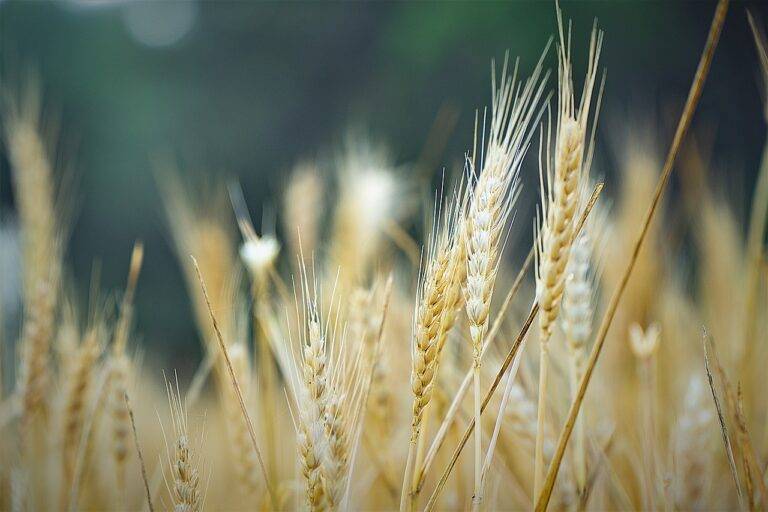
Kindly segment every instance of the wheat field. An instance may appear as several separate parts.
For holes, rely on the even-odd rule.
[[[152,340],[140,344],[141,322],[134,315],[134,296],[142,284],[142,260],[154,249],[136,241],[119,295],[90,292],[87,305],[78,303],[70,288],[66,248],[73,215],[65,177],[69,163],[59,158],[40,82],[32,78],[3,83],[1,120],[21,241],[22,306],[19,333],[2,333],[16,348],[0,366],[14,385],[0,391],[0,510],[401,510],[765,510],[768,506],[768,402],[763,365],[768,361],[768,268],[764,243],[768,210],[768,152],[764,154],[746,225],[739,222],[732,205],[708,180],[707,159],[688,133],[724,23],[728,1],[718,3],[700,58],[687,101],[678,106],[676,132],[663,153],[630,129],[615,183],[605,183],[593,160],[604,90],[614,87],[601,64],[601,50],[617,35],[572,24],[558,5],[552,7],[555,35],[539,55],[508,57],[492,65],[490,100],[481,97],[461,170],[437,170],[429,190],[419,191],[396,169],[387,151],[365,137],[351,137],[338,152],[335,176],[323,175],[312,160],[298,162],[275,205],[280,229],[252,222],[246,203],[248,192],[235,183],[215,180],[203,191],[165,164],[159,164],[157,183],[177,257],[200,337],[203,356],[193,373],[154,370]],[[532,219],[517,213],[524,173],[537,168],[538,206]],[[756,48],[755,70],[768,86],[768,51],[761,27],[749,17]],[[675,220],[665,199],[672,174],[681,182]],[[683,259],[675,241],[683,222],[691,237]],[[533,233],[533,245],[519,244],[519,232]],[[405,227],[415,219],[424,228],[415,233]]]

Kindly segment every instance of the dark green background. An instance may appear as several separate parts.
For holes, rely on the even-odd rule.
[[[416,159],[438,111],[445,105],[459,113],[458,122],[439,165],[453,165],[470,145],[474,109],[490,102],[490,58],[501,59],[508,48],[528,70],[556,27],[553,2],[396,2],[390,3],[198,2],[193,30],[175,45],[153,49],[135,41],[124,25],[121,2],[83,9],[69,2],[0,1],[3,80],[17,72],[19,62],[34,65],[43,79],[46,101],[60,113],[64,145],[73,149],[78,179],[77,215],[66,260],[80,289],[86,290],[94,260],[101,261],[103,285],[112,291],[122,287],[131,245],[139,237],[146,243],[146,261],[137,296],[139,332],[153,344],[174,344],[177,360],[196,358],[198,349],[185,291],[172,250],[153,174],[152,155],[172,151],[183,168],[238,177],[255,218],[260,218],[262,203],[280,190],[287,172],[298,159],[332,153],[350,126],[363,126],[391,147],[397,163]],[[617,160],[614,133],[624,125],[650,123],[664,152],[685,96],[715,7],[711,2],[631,2],[564,2],[565,13],[574,20],[574,51],[577,77],[583,72],[589,30],[595,16],[606,33],[602,64],[609,69],[605,101],[599,133],[599,172],[610,176]],[[766,9],[758,3],[733,3],[694,128],[714,134],[713,154],[721,174],[718,182],[729,191],[738,214],[745,215],[765,134],[755,53],[744,10],[750,8],[765,22]],[[7,162],[2,156],[2,206],[7,211],[13,208]],[[530,231],[526,215],[517,230]]]

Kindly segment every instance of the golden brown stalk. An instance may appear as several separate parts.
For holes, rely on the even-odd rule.
[[[571,64],[570,39],[566,42],[563,27],[562,13],[558,5],[557,14],[560,42],[558,50],[559,80],[557,129],[555,137],[554,176],[550,170],[549,151],[547,146],[546,172],[542,168],[541,173],[546,174],[548,189],[545,194],[542,177],[542,210],[543,222],[539,229],[537,254],[538,260],[536,279],[537,296],[541,309],[539,321],[540,355],[537,440],[535,453],[534,494],[538,495],[544,475],[544,434],[546,419],[547,378],[549,361],[549,340],[560,309],[560,305],[565,285],[566,269],[573,240],[574,219],[584,178],[590,170],[584,164],[585,148],[588,143],[588,121],[602,43],[602,33],[594,26],[590,41],[589,63],[582,95],[578,108],[575,103]]]
[[[270,499],[272,507],[277,508],[279,502],[274,489],[271,485],[258,444],[253,426],[242,394],[241,389],[225,344],[210,302],[206,286],[196,259],[193,257],[191,258],[201,286],[202,294],[210,316],[212,325],[231,380],[232,385],[235,391],[240,407],[242,413],[247,425],[249,434],[253,448],[258,460],[260,469],[265,482]]]
[[[683,139],[689,127],[708,72],[727,12],[728,0],[721,0],[718,4],[704,49],[685,106],[654,194],[632,248],[632,253],[617,288],[611,298],[596,335],[595,341],[576,395],[570,406],[565,423],[561,431],[553,459],[549,466],[541,492],[536,499],[535,511],[540,512],[546,510],[566,447],[571,434],[590,380],[610,326],[640,250],[671,174],[675,160]]]
[[[138,437],[133,410],[130,404],[130,400],[127,391],[124,396],[125,404],[129,414],[134,443],[139,461],[140,465],[141,473],[147,500],[147,504],[149,512],[154,512],[154,508],[152,500],[152,493],[151,493],[146,471],[146,467]]]

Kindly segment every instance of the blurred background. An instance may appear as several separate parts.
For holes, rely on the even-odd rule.
[[[95,262],[101,267],[101,285],[110,291],[122,288],[133,241],[143,239],[147,257],[137,293],[137,321],[140,337],[154,345],[166,345],[173,358],[197,358],[199,345],[182,277],[171,242],[156,179],[156,158],[170,155],[186,179],[199,182],[202,176],[239,180],[257,227],[264,207],[278,209],[280,191],[292,166],[301,160],[333,156],[351,126],[388,145],[397,164],[419,161],[433,173],[455,166],[471,146],[475,109],[489,104],[491,59],[518,55],[527,74],[556,28],[554,2],[449,2],[305,3],[299,2],[62,0],[53,2],[0,0],[1,81],[14,80],[23,68],[34,67],[42,81],[46,104],[58,120],[65,156],[76,177],[75,217],[66,257],[75,285],[85,297]],[[563,2],[565,16],[573,18],[575,71],[581,77],[586,59],[589,31],[595,16],[605,33],[602,63],[608,73],[598,138],[597,172],[611,178],[623,141],[616,135],[626,125],[647,126],[662,158],[686,95],[714,9],[713,2],[590,2]],[[712,178],[724,189],[741,219],[746,213],[766,136],[756,54],[746,19],[746,8],[765,23],[768,11],[763,3],[738,2],[732,7],[693,128],[705,138],[719,174]],[[4,233],[1,281],[7,310],[12,310],[14,242]],[[0,210],[4,218],[12,217],[13,201],[7,158],[3,149],[0,159]],[[530,216],[525,215],[518,229],[530,236]],[[526,205],[533,205],[535,188],[526,187]],[[525,171],[535,178],[535,166],[529,161]]]

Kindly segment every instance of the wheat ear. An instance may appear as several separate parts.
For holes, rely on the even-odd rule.
[[[452,274],[453,233],[451,226],[452,212],[441,220],[438,212],[432,231],[426,262],[420,281],[419,291],[415,302],[417,310],[414,315],[411,380],[411,389],[413,396],[409,445],[400,504],[401,512],[408,507],[413,508],[414,488],[414,467],[418,464],[417,447],[421,432],[424,411],[431,399],[434,380],[439,361],[440,352],[447,332],[443,326],[446,310],[446,299],[453,301],[451,307],[455,307],[456,296],[445,297],[453,291]],[[447,218],[444,226],[436,227]],[[449,212],[453,211],[453,206],[449,205]],[[408,495],[412,497],[409,502]]]
[[[171,476],[171,482],[166,481],[173,505],[174,512],[198,512],[202,509],[203,495],[199,471],[199,454],[195,453],[190,436],[188,426],[188,414],[186,404],[182,402],[178,388],[178,379],[175,390],[166,380],[166,390],[168,397],[171,416],[173,439],[170,447],[166,438],[166,450]],[[163,429],[163,437],[165,433]]]
[[[517,64],[512,79],[507,75],[506,60],[503,67],[501,82],[497,90],[494,75],[490,127],[478,174],[475,168],[474,156],[467,159],[468,173],[474,186],[471,191],[467,223],[467,272],[465,294],[465,308],[467,313],[473,356],[474,417],[479,427],[475,431],[475,447],[474,456],[475,476],[473,508],[477,509],[482,501],[482,429],[480,423],[481,406],[480,380],[483,343],[488,325],[490,305],[507,221],[517,197],[519,169],[526,151],[530,135],[530,126],[537,113],[537,105],[548,77],[540,81],[542,61],[541,59],[522,89],[516,84]]]
[[[97,360],[101,352],[100,336],[102,335],[100,325],[93,325],[86,333],[74,357],[70,374],[67,376],[61,420],[62,432],[62,453],[63,471],[62,506],[65,504],[74,475],[76,457],[80,441],[85,418],[85,404],[91,392]]]
[[[567,269],[567,282],[562,301],[563,309],[561,317],[561,324],[565,337],[569,354],[570,370],[570,388],[573,395],[584,370],[586,347],[592,324],[594,291],[593,278],[594,273],[591,268],[592,239],[589,228],[595,224],[591,223],[574,241]],[[587,476],[586,463],[586,438],[583,418],[579,418],[576,425],[575,442],[573,453],[573,461],[577,492],[581,493],[585,490]]]
[[[47,409],[48,386],[50,379],[50,345],[54,332],[55,314],[61,263],[60,258],[60,229],[55,206],[56,201],[52,172],[51,156],[42,135],[44,128],[39,90],[31,79],[27,90],[16,98],[4,98],[4,131],[12,173],[17,208],[22,228],[24,321],[19,342],[20,356],[18,387],[22,405],[22,439],[27,438],[32,418],[43,417]]]
[[[583,176],[588,170],[584,164],[585,147],[587,140],[589,116],[602,42],[602,33],[594,27],[591,35],[589,63],[583,92],[578,109],[575,104],[571,66],[570,27],[567,42],[563,28],[562,13],[558,5],[557,14],[560,42],[558,46],[559,82],[557,128],[555,137],[554,176],[550,170],[549,147],[549,135],[547,139],[547,157],[540,173],[547,175],[548,189],[545,194],[543,176],[541,182],[543,224],[539,229],[537,256],[538,260],[536,282],[538,300],[541,310],[539,318],[540,356],[537,437],[534,468],[534,495],[538,495],[544,475],[544,433],[546,418],[547,379],[549,359],[549,340],[560,309],[560,304],[565,285],[565,272],[573,239],[574,217],[578,205]]]
[[[133,311],[133,298],[143,259],[143,245],[139,242],[134,245],[131,257],[126,288],[123,296],[113,342],[112,353],[110,357],[108,382],[109,396],[108,407],[110,411],[113,448],[113,455],[115,468],[117,502],[124,504],[125,497],[125,486],[126,462],[128,454],[128,438],[130,430],[130,421],[123,397],[128,384],[130,365],[125,352]]]
[[[595,340],[575,397],[571,404],[565,423],[560,433],[553,459],[549,466],[542,490],[536,499],[535,511],[540,512],[546,510],[562,459],[590,380],[621,298],[631,274],[666,185],[672,172],[674,163],[683,139],[689,127],[714,55],[728,8],[728,0],[719,0],[705,46],[685,105],[664,165],[662,172],[632,248],[631,254],[618,285],[611,298],[596,335]]]

